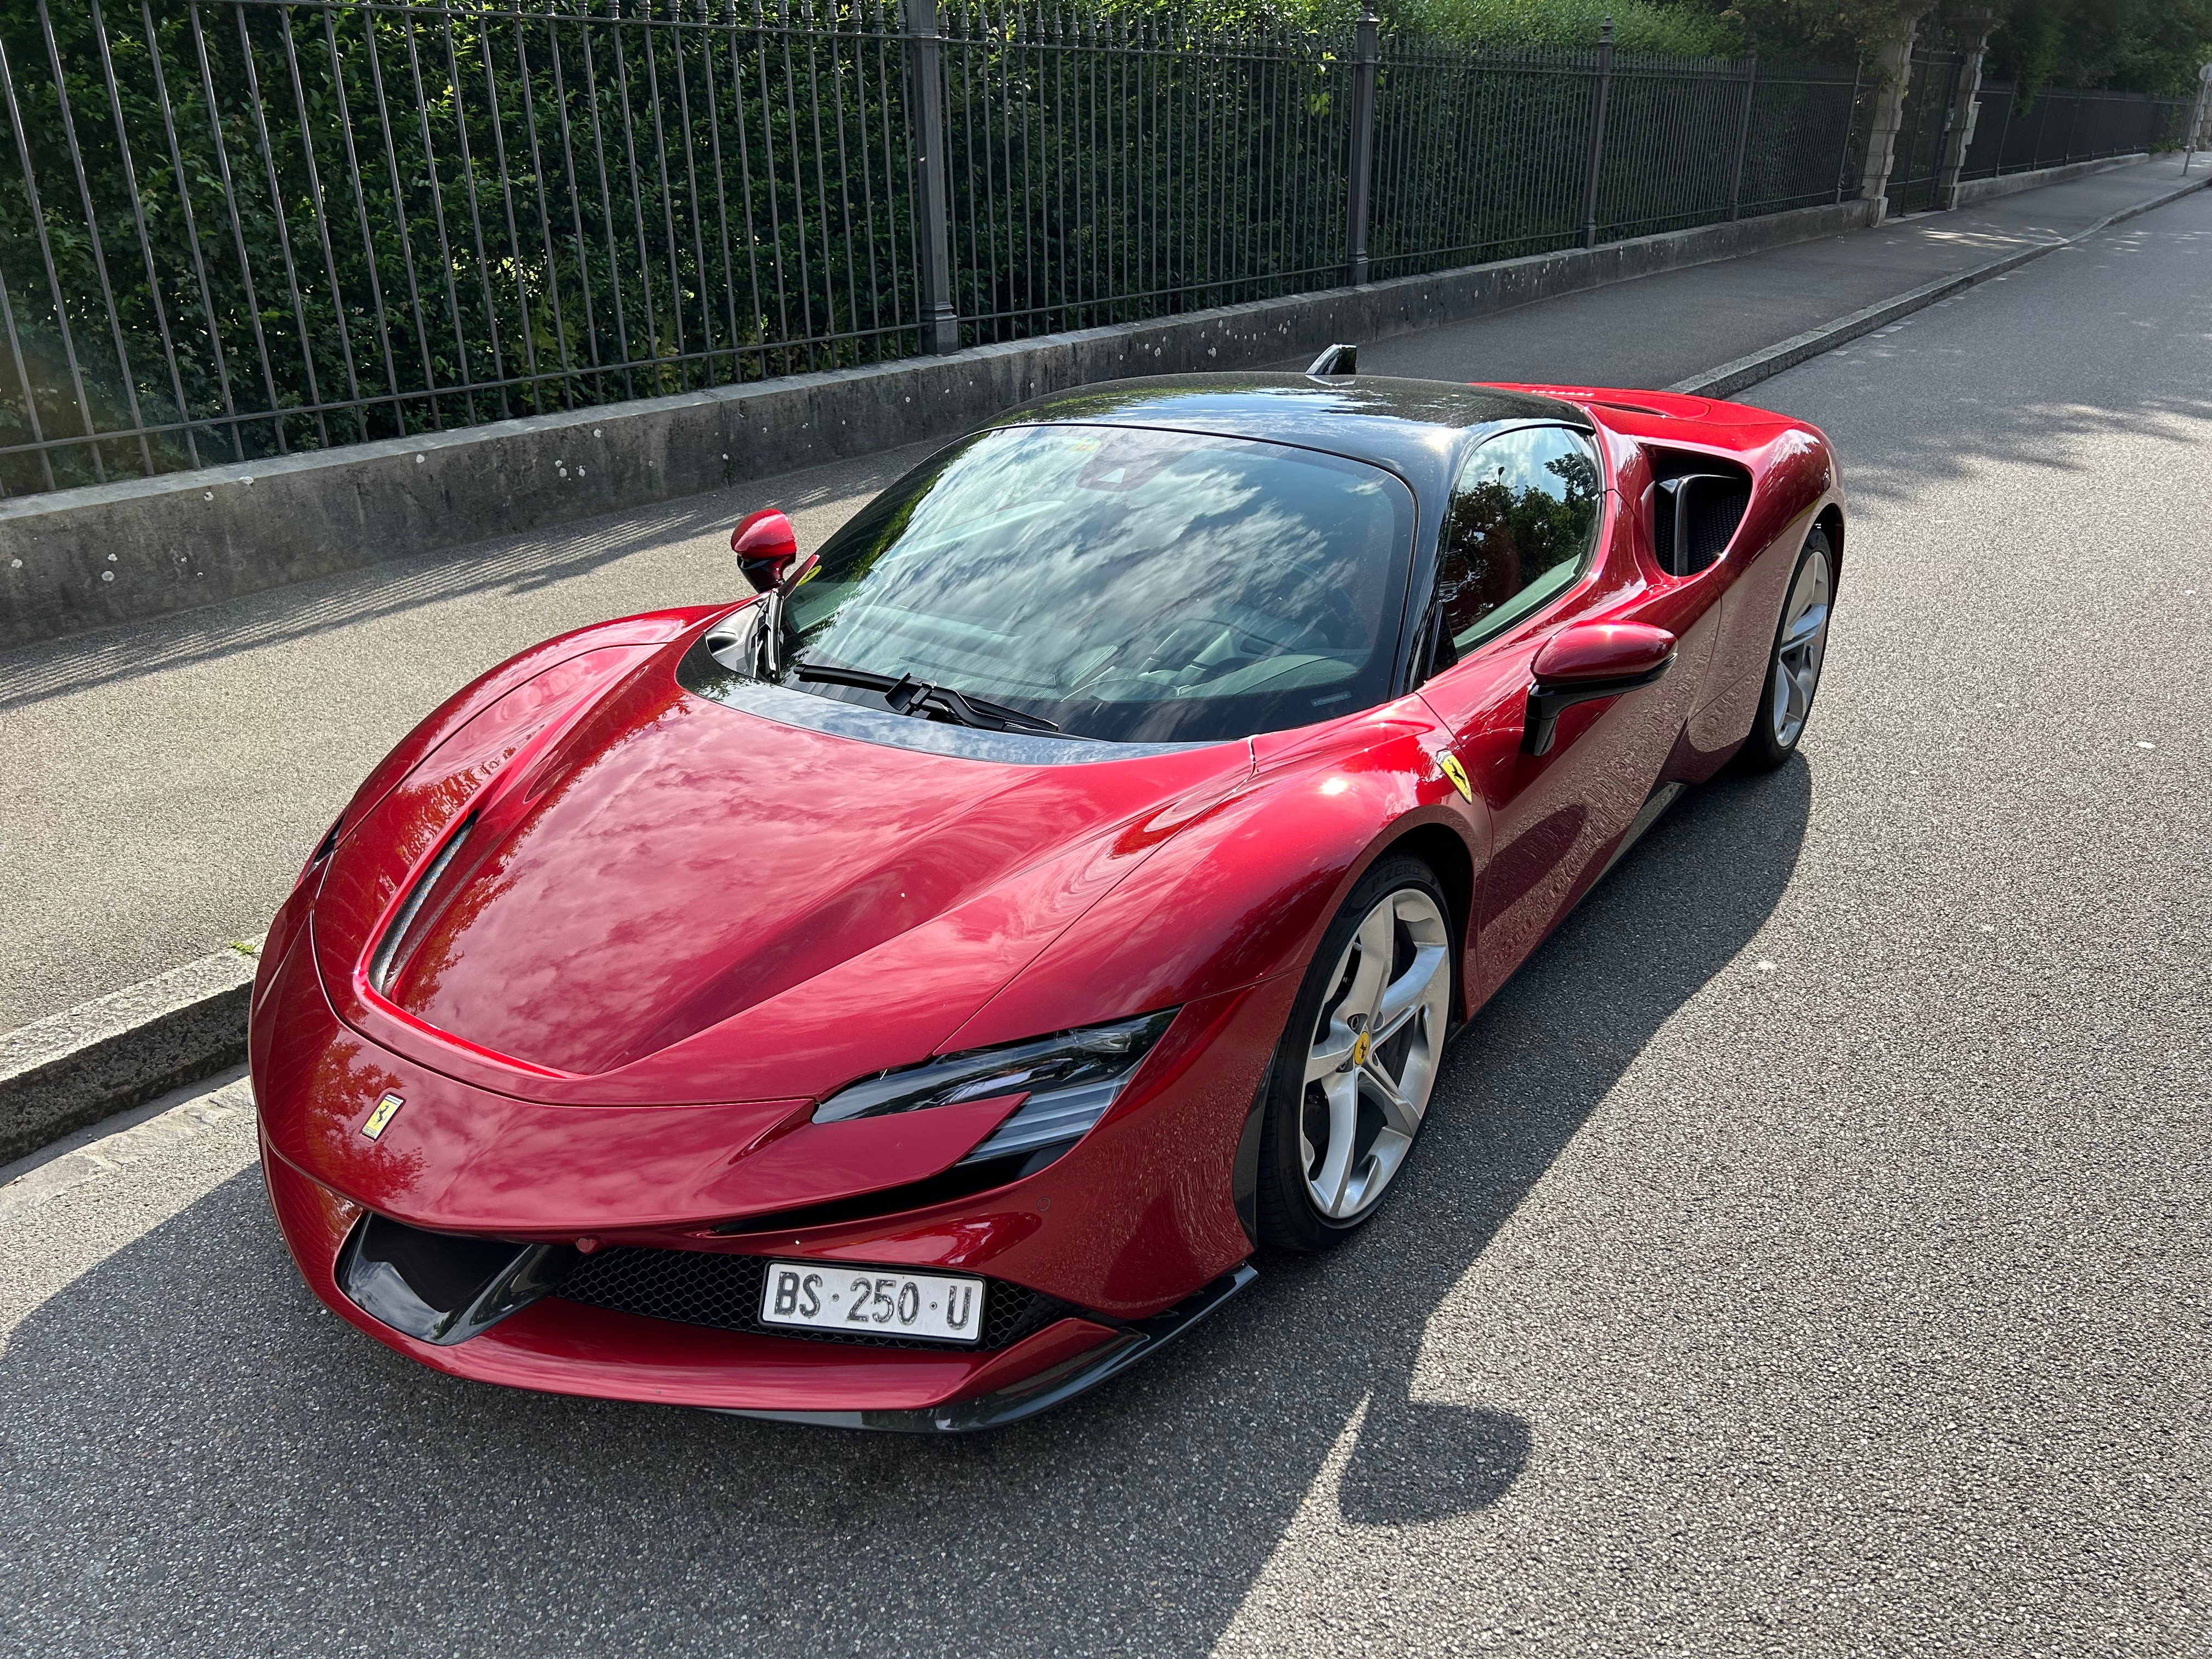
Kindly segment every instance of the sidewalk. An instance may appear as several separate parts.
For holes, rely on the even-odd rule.
[[[756,505],[784,505],[811,547],[923,452],[918,448],[821,468],[544,535],[506,539],[434,559],[410,560],[77,639],[0,653],[0,858],[10,890],[0,918],[0,1032],[261,933],[307,851],[377,757],[422,714],[467,678],[534,641],[609,615],[726,596],[736,584],[725,541],[729,523]],[[1372,374],[1664,386],[1888,297],[2034,242],[2057,240],[2179,183],[2178,158],[1848,235],[1662,275],[1365,347],[1361,367]]]

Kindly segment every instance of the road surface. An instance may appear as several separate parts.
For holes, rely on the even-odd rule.
[[[975,1441],[872,1437],[500,1391],[421,1371],[319,1311],[287,1267],[252,1166],[249,1103],[228,1084],[0,1190],[0,1650],[43,1655],[933,1655],[2201,1654],[2212,1614],[2212,197],[2195,196],[1767,384],[1761,399],[1821,422],[1839,442],[1855,507],[1826,683],[1801,758],[1774,775],[1694,791],[1483,1013],[1452,1054],[1413,1164],[1376,1224],[1324,1260],[1280,1263],[1194,1337],[1097,1395],[1030,1425]]]

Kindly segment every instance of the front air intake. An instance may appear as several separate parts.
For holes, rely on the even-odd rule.
[[[556,1294],[566,1300],[645,1317],[748,1334],[884,1347],[942,1350],[951,1345],[940,1340],[765,1324],[758,1318],[768,1261],[763,1256],[637,1247],[608,1247],[587,1257],[560,1283]],[[986,1280],[980,1350],[1000,1349],[1058,1318],[1081,1311],[1041,1292],[1003,1281]]]

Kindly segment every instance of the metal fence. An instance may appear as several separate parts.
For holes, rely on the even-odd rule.
[[[1570,52],[1491,52],[1381,35],[1377,27],[1216,27],[1165,14],[1074,12],[971,0],[0,0],[0,493],[26,493],[830,368],[1474,263],[1838,199],[1862,162],[1869,87],[1848,70]]]
[[[1984,81],[1977,94],[1977,116],[1960,175],[1965,179],[1980,179],[2142,151],[2154,151],[2181,147],[2193,100],[2102,91],[2042,89],[2029,106],[2019,106],[2014,83]]]
[[[1942,49],[1924,49],[1913,52],[1886,189],[1887,210],[1892,216],[1936,208],[1947,141],[1952,126],[1966,58],[1963,53]]]

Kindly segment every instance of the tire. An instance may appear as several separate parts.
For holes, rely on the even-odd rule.
[[[1265,1085],[1255,1197],[1260,1242],[1278,1249],[1308,1254],[1330,1247],[1373,1217],[1402,1167],[1425,1117],[1448,1036],[1458,951],[1449,908],[1432,871],[1418,859],[1387,854],[1363,877],[1328,927],[1305,976]]]
[[[1738,761],[1745,770],[1758,772],[1778,769],[1796,752],[1809,718],[1822,670],[1833,590],[1833,556],[1826,531],[1816,528],[1809,535],[1794,569],[1778,623],[1760,702]]]

